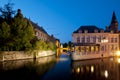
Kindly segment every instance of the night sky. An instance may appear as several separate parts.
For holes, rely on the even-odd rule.
[[[120,23],[120,0],[0,0],[0,6],[2,6],[7,3],[9,2],[14,3],[14,10],[16,10],[19,8],[21,9],[24,16],[25,17],[29,18],[34,22],[39,24],[37,25],[43,26],[43,27],[47,32],[49,35],[53,34],[56,38],[61,39],[59,40],[63,43],[64,42],[72,41],[72,33],[81,26],[86,25],[95,25],[98,27],[105,29],[105,27],[110,25],[111,20],[113,11],[115,11],[118,22]]]

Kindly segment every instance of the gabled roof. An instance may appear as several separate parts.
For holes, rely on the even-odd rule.
[[[47,34],[49,34],[43,29],[44,28],[38,25],[39,24],[32,22],[34,21],[30,21],[34,28],[36,28],[41,31]]]
[[[82,32],[83,33],[86,29],[88,32],[89,33],[94,33],[94,30],[98,30],[99,33],[101,31],[99,30],[104,30],[97,27],[93,25],[94,26],[81,26],[75,31],[72,33],[79,33],[80,29]]]

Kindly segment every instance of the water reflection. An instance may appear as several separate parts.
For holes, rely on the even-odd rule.
[[[71,63],[72,79],[77,80],[120,80],[119,75],[120,75],[119,71],[120,73],[120,67],[119,60],[120,58],[109,58],[105,59],[99,59],[95,60],[79,61],[72,61]]]
[[[27,79],[32,80],[38,80],[42,78],[48,70],[52,68],[56,63],[56,57],[54,56],[48,56],[50,57],[39,58],[35,60],[31,59],[21,60],[10,61],[0,62],[0,80],[9,80],[7,79],[12,80],[21,80],[25,79],[29,80]]]

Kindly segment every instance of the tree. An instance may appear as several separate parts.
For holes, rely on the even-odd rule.
[[[14,49],[19,50],[27,50],[31,48],[32,46],[33,45],[29,42],[34,38],[34,32],[32,24],[26,19],[24,18],[22,14],[20,9],[18,9],[17,13],[14,18],[13,23],[11,27],[12,32],[11,30],[11,32],[13,37],[13,41],[15,41],[15,43],[14,43],[16,46],[16,48]]]
[[[68,43],[68,47],[71,48],[73,43],[70,41]]]
[[[64,42],[63,47],[67,47],[68,45],[69,44],[65,43]]]
[[[15,12],[12,8],[13,4],[11,3],[9,3],[5,5],[4,8],[0,7],[0,12],[1,16],[6,22],[10,24],[12,21],[13,16],[15,13]]]
[[[10,36],[10,27],[6,22],[2,22],[4,23],[0,24],[0,50],[9,50],[9,45],[8,44]]]

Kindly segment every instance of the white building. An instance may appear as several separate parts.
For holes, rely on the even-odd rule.
[[[106,51],[115,51],[119,50],[119,34],[117,33],[112,32],[114,31],[108,32],[104,32],[104,30],[102,29],[100,29],[95,26],[81,26],[77,31],[73,32],[72,38],[73,36],[73,42],[76,50],[82,52],[91,52]]]
[[[95,26],[82,26],[75,31],[74,31],[72,35],[73,41],[74,51],[79,52],[86,53],[84,54],[88,53],[86,54],[93,53],[102,53],[101,57],[102,55],[103,57],[103,53],[107,53],[112,55],[110,56],[114,56],[115,52],[119,50],[119,35],[118,26],[118,22],[115,15],[115,12],[113,12],[112,20],[110,25],[107,28],[106,26],[106,30],[101,29]]]

